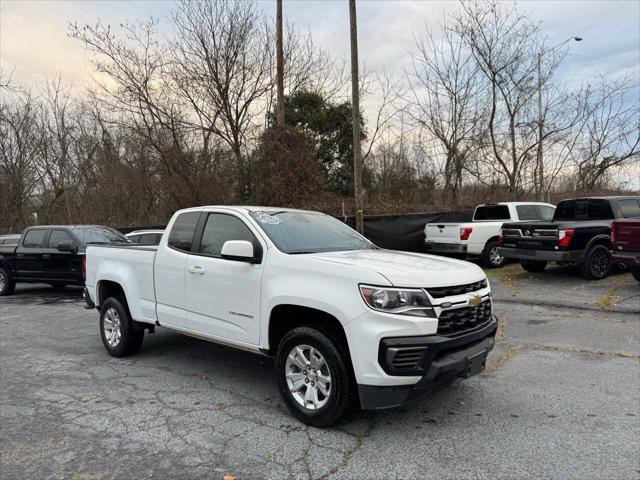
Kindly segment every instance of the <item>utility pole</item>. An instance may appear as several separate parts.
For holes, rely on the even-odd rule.
[[[356,215],[356,230],[362,234],[364,229],[363,220],[363,203],[362,180],[361,128],[359,99],[358,49],[357,42],[357,30],[356,7],[355,0],[349,0],[350,28],[351,66],[352,94],[352,112],[353,134],[354,176],[353,180],[354,186],[354,195]]]
[[[283,25],[282,4],[282,0],[277,0],[276,33],[277,63],[277,127],[285,127],[284,85],[284,64],[283,41]]]

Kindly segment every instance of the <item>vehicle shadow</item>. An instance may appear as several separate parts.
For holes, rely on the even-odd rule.
[[[39,304],[71,303],[82,301],[82,287],[78,286],[70,286],[59,288],[55,288],[45,284],[18,284],[14,293],[8,296],[0,297],[0,303]]]

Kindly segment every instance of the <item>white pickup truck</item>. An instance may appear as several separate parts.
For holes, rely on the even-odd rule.
[[[161,326],[184,334],[275,357],[277,385],[286,405],[302,421],[315,426],[331,425],[358,403],[364,410],[398,406],[423,395],[430,386],[477,374],[484,369],[488,352],[493,348],[498,321],[493,314],[490,288],[484,272],[476,265],[460,260],[380,249],[339,220],[317,212],[275,208],[214,206],[180,210],[173,216],[158,246],[98,245],[87,248],[85,300],[88,308],[97,308],[100,314],[100,335],[108,353],[119,358],[140,350],[145,332]]]
[[[425,250],[431,253],[445,253],[465,256],[480,257],[481,263],[485,268],[498,268],[504,266],[505,258],[498,252],[500,230],[504,222],[531,221],[548,221],[552,219],[556,207],[551,204],[535,202],[504,202],[493,204],[483,204],[476,207],[471,223],[430,223],[425,225]]]

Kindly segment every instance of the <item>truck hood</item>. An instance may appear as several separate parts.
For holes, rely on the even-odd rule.
[[[486,278],[483,270],[476,265],[465,261],[431,255],[385,250],[367,250],[332,252],[312,254],[310,256],[317,260],[373,271],[387,278],[394,286],[427,288],[460,285],[476,282]]]

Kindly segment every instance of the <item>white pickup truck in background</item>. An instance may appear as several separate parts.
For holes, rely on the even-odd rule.
[[[430,223],[425,226],[425,250],[430,253],[440,253],[479,257],[483,266],[487,268],[498,268],[504,265],[505,259],[498,252],[500,230],[504,222],[533,221],[548,221],[552,219],[556,207],[551,204],[535,202],[503,202],[494,204],[483,204],[476,207],[471,223]]]
[[[488,352],[493,348],[498,321],[492,312],[491,290],[482,268],[460,260],[380,249],[339,220],[317,212],[274,208],[221,206],[185,209],[174,214],[158,246],[133,245],[89,246],[87,250],[85,299],[88,308],[97,308],[100,313],[100,336],[109,355],[119,357],[136,353],[142,346],[145,330],[152,332],[159,326],[199,338],[275,357],[276,379],[282,399],[295,416],[311,425],[326,426],[335,422],[353,406],[371,409],[392,407],[411,401],[428,392],[430,386],[477,374],[484,369]]]

